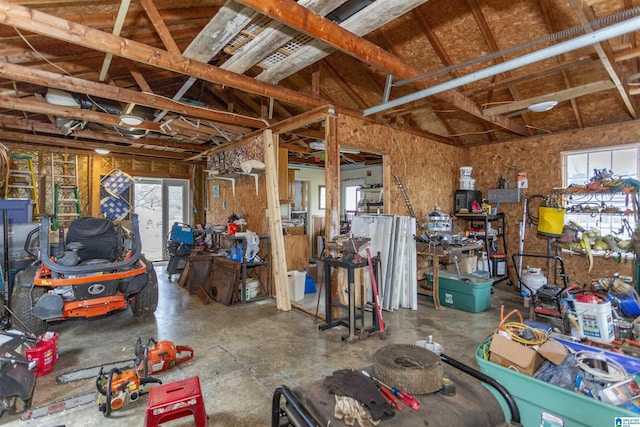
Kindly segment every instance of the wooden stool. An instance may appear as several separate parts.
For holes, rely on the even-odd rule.
[[[193,415],[195,419],[195,425],[198,427],[207,427],[207,416],[200,387],[199,377],[195,376],[189,378],[157,386],[152,387],[149,392],[149,396],[145,420],[145,427],[156,427],[162,423],[186,416]]]

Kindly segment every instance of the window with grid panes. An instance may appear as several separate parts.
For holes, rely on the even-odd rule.
[[[632,199],[621,193],[598,192],[587,194],[572,194],[567,196],[566,201],[568,210],[565,216],[565,223],[572,221],[588,230],[592,229],[599,230],[600,236],[615,235],[622,239],[630,238],[631,232],[635,227],[634,214],[628,215],[600,212],[603,208],[616,207],[621,212],[633,210]],[[596,171],[605,169],[612,172],[613,176],[617,178],[631,178],[638,179],[638,159],[640,144],[627,145],[589,150],[566,151],[562,153],[563,159],[563,188],[573,185],[584,185],[590,182]],[[585,210],[593,210],[598,208],[598,212],[581,212]]]

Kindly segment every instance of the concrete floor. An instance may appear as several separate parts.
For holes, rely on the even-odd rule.
[[[499,324],[501,303],[505,305],[505,313],[523,305],[513,286],[502,283],[496,285],[489,310],[475,314],[448,308],[438,311],[426,297],[420,295],[418,311],[405,309],[384,313],[385,322],[392,332],[385,342],[376,335],[351,343],[344,343],[341,338],[349,332],[344,326],[320,332],[314,316],[296,309],[286,312],[277,311],[274,298],[231,306],[215,303],[204,305],[198,297],[177,286],[177,274],[170,281],[164,271],[164,266],[157,265],[160,299],[155,315],[145,319],[134,318],[128,309],[103,318],[60,322],[49,327],[59,334],[60,359],[51,373],[37,379],[32,408],[70,396],[95,391],[94,379],[63,385],[55,384],[56,376],[65,371],[134,357],[134,345],[138,337],[172,341],[176,344],[191,346],[195,352],[194,358],[172,369],[155,375],[165,383],[195,375],[199,376],[210,426],[270,426],[271,397],[276,386],[283,384],[291,387],[311,383],[338,369],[364,367],[372,364],[374,351],[388,344],[412,344],[429,336],[442,345],[449,356],[475,367],[474,353],[477,347]],[[146,397],[105,419],[93,403],[33,420],[23,422],[16,416],[0,418],[0,423],[9,426],[106,426],[123,425],[142,426],[146,407]],[[300,303],[311,312],[315,312],[317,296],[309,293]],[[192,426],[192,418],[184,418],[162,425],[179,426]]]

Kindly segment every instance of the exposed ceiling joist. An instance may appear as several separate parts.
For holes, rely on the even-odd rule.
[[[614,54],[608,41],[604,41],[593,45],[604,67],[618,91],[620,96],[628,110],[629,113],[633,119],[638,119],[637,103],[631,99],[628,91],[628,87],[617,66],[614,60]],[[590,6],[585,5],[584,0],[568,0],[573,7],[580,22],[587,27],[590,22],[596,19],[595,14]]]
[[[11,80],[27,82],[38,85],[110,99],[127,103],[131,103],[156,108],[165,108],[174,112],[192,117],[206,119],[225,124],[239,126],[230,128],[246,132],[250,130],[242,127],[254,128],[267,126],[265,122],[259,119],[223,112],[191,105],[169,99],[101,83],[96,83],[74,77],[39,70],[6,63],[0,61],[0,77]]]
[[[220,68],[239,73],[243,73],[262,60],[271,53],[295,38],[299,34],[294,30],[277,21],[272,21],[267,27],[260,32],[257,36],[234,52],[233,56],[222,64]],[[325,16],[348,0],[300,0],[299,4],[320,15]]]
[[[590,83],[584,85],[563,90],[527,99],[516,101],[493,107],[484,109],[484,114],[489,115],[505,114],[521,110],[525,110],[531,105],[547,101],[555,101],[560,102],[570,100],[582,96],[606,90],[614,89],[617,87],[609,80]]]
[[[407,79],[420,75],[421,71],[404,62],[399,58],[385,51],[376,45],[346,29],[346,21],[340,26],[310,11],[291,0],[238,0],[266,15],[330,45],[366,63],[377,67],[402,79]],[[529,132],[525,127],[506,118],[498,116],[487,118],[483,116],[479,106],[459,93],[454,91],[438,94],[439,98],[466,112],[484,120],[490,121],[508,130],[527,136]],[[377,16],[376,25],[381,23],[379,17],[389,13],[397,14],[400,5],[392,0],[378,0],[362,12],[367,11],[368,22]],[[405,13],[427,0],[414,0],[401,3]],[[433,81],[422,81],[418,84],[425,85]],[[397,6],[389,10],[384,9],[391,6]],[[376,5],[383,10],[376,10]]]
[[[323,101],[308,95],[271,84],[260,82],[247,76],[235,74],[211,65],[206,64],[175,55],[169,52],[119,37],[78,24],[32,9],[27,8],[0,0],[0,23],[72,43],[92,49],[98,50],[156,67],[162,68],[207,81],[233,87],[252,93],[313,108],[323,105]]]
[[[85,141],[78,141],[67,138],[57,138],[49,136],[24,134],[25,133],[9,132],[0,129],[0,140],[9,145],[13,143],[48,146],[57,148],[66,147],[84,151],[92,151],[97,148],[108,148],[111,152],[132,155],[142,155],[151,157],[162,158],[177,160],[187,160],[189,156],[188,154],[164,150],[151,150],[138,147],[126,146],[121,146],[113,144],[103,144]]]

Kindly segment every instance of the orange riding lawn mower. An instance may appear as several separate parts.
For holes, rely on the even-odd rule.
[[[24,249],[37,260],[16,275],[15,282],[9,303],[11,310],[13,328],[37,336],[46,331],[48,322],[77,318],[86,318],[104,315],[130,306],[135,317],[155,313],[158,300],[157,277],[152,264],[142,255],[138,216],[132,214],[131,231],[105,218],[81,217],[71,222],[65,236],[62,227],[58,232],[58,244],[50,243],[50,219],[46,216],[41,217],[41,226],[28,233]],[[39,254],[31,252],[31,241],[37,233],[39,237]]]

